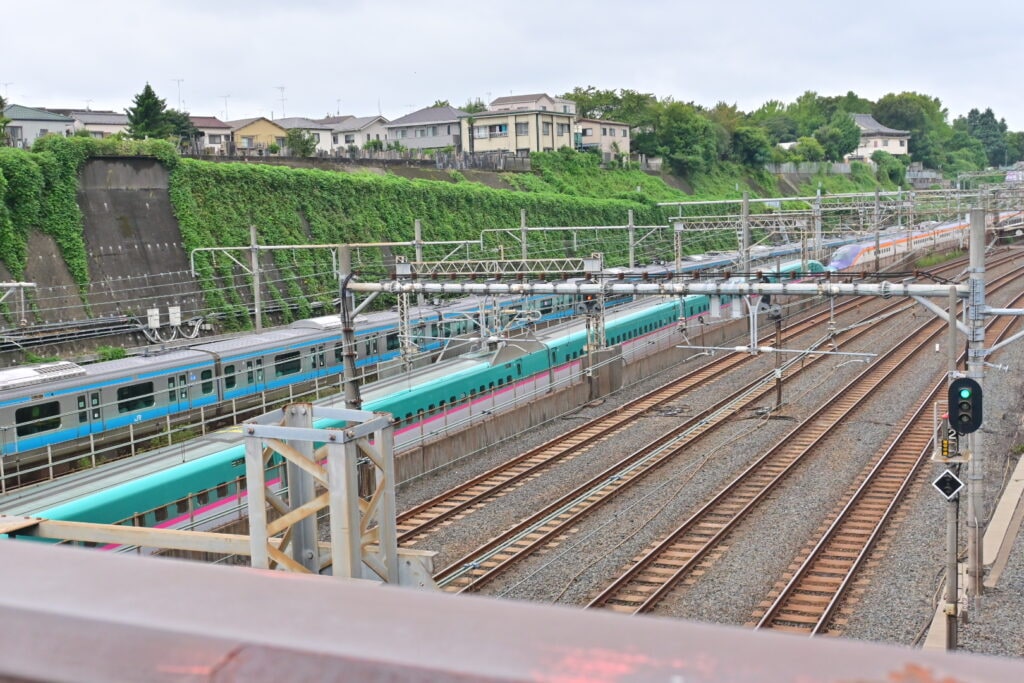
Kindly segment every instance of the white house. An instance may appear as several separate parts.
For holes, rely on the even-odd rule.
[[[74,120],[70,117],[40,109],[11,104],[3,110],[4,117],[10,120],[6,127],[6,136],[10,146],[28,148],[32,146],[35,140],[48,134],[70,135],[74,129]]]
[[[576,115],[576,103],[571,100],[550,96],[545,93],[505,96],[494,99],[489,105],[487,109],[491,111],[524,110],[533,110]]]
[[[595,148],[600,150],[605,161],[610,160],[615,154],[619,154],[628,156],[630,152],[630,136],[628,124],[609,120],[580,118],[576,121],[577,147],[581,149]]]
[[[200,145],[205,152],[211,154],[218,154],[225,153],[231,138],[231,127],[215,117],[205,116],[190,116],[190,121],[201,134]]]
[[[910,132],[888,128],[875,120],[871,115],[863,114],[851,114],[861,133],[860,143],[856,151],[847,157],[847,159],[870,159],[872,154],[876,151],[881,150],[893,155],[905,155],[909,153]]]
[[[364,148],[369,141],[376,140],[385,146],[388,139],[386,126],[390,122],[381,115],[362,117],[349,117],[337,123],[331,124],[332,134],[332,146],[335,151],[344,151],[353,146]]]
[[[287,118],[274,119],[274,123],[288,131],[298,129],[312,136],[316,141],[316,146],[315,150],[317,154],[329,154],[332,148],[332,131],[330,126],[304,117],[289,117]]]
[[[466,112],[449,106],[424,108],[394,120],[384,126],[388,133],[388,142],[397,142],[407,149],[436,149],[452,146],[457,151],[461,150],[460,117],[469,116]]]

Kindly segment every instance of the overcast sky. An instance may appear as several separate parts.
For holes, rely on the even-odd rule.
[[[168,106],[223,119],[344,114],[398,117],[445,98],[458,107],[470,99],[539,92],[556,95],[587,84],[603,89],[627,88],[708,106],[723,101],[750,112],[771,98],[789,102],[807,89],[834,96],[851,90],[873,101],[890,92],[916,91],[940,98],[951,120],[973,109],[990,107],[1014,130],[1024,130],[1024,96],[1018,69],[1024,4],[1019,0],[989,0],[974,3],[910,0],[727,2],[672,0],[518,0],[514,1],[384,0],[52,0],[11,4],[0,26],[0,89],[9,102],[27,105],[123,111],[148,81]]]

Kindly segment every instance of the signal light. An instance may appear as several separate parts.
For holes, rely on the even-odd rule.
[[[958,378],[951,383],[948,390],[949,421],[950,427],[960,434],[969,434],[980,428],[983,418],[983,396],[981,387],[976,380],[968,378]]]

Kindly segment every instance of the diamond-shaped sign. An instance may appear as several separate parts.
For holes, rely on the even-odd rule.
[[[954,475],[951,471],[947,469],[937,479],[933,481],[933,486],[948,500],[952,500],[964,486],[963,482]]]

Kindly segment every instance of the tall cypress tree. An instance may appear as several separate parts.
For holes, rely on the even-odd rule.
[[[126,110],[128,121],[127,129],[130,136],[137,139],[149,138],[165,138],[172,134],[172,127],[165,114],[166,110],[165,100],[158,98],[155,92],[147,82],[142,92],[136,95],[133,101],[134,106]]]

